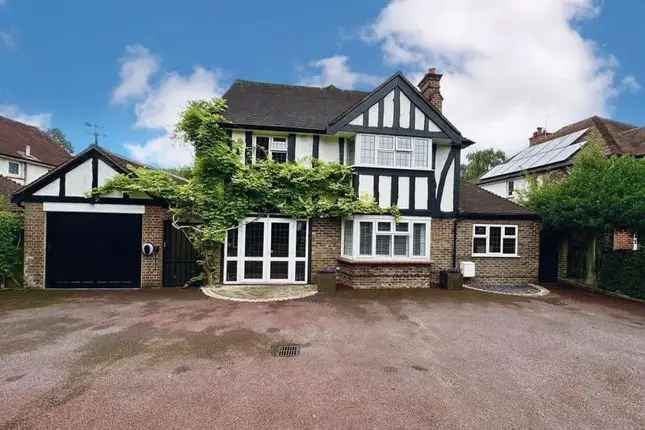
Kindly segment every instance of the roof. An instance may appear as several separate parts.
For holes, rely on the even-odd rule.
[[[234,124],[259,127],[264,126],[289,128],[316,131],[324,131],[331,120],[337,117],[369,94],[368,92],[338,89],[332,85],[323,88],[236,80],[223,97],[227,101],[228,107],[226,115],[227,120]]]
[[[619,153],[630,154],[636,156],[645,156],[645,127],[640,128],[634,128],[630,130],[624,131],[615,135],[617,146],[621,152]]]
[[[39,129],[29,125],[0,116],[0,154],[25,160],[52,166],[56,166],[70,159],[72,156],[63,146],[55,142]],[[25,152],[28,144],[30,147],[30,157]]]
[[[463,217],[468,217],[483,218],[487,217],[496,218],[505,217],[514,218],[537,219],[538,215],[530,210],[505,198],[496,195],[476,185],[463,181],[461,181],[459,200],[459,210]]]

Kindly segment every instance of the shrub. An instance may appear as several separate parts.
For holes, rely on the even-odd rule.
[[[0,210],[0,275],[4,281],[8,280],[15,286],[21,286],[23,257],[22,246],[22,237],[23,221],[21,215],[4,210]]]
[[[600,287],[603,289],[620,293],[633,297],[645,299],[645,248],[638,251],[617,251],[607,250],[603,253],[602,258],[600,272]]]

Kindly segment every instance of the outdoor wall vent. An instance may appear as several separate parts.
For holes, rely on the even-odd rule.
[[[462,261],[461,263],[460,261],[460,273],[461,271],[463,277],[466,278],[471,278],[475,277],[475,263],[473,262]]]

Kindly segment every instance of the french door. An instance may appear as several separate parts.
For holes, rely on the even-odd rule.
[[[307,221],[284,218],[249,219],[238,228],[228,232],[225,247],[224,283],[305,283],[307,279],[308,236],[307,231]]]

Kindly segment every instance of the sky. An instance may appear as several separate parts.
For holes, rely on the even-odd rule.
[[[551,130],[595,114],[645,127],[645,57],[643,53],[645,3],[641,0],[602,1],[596,0],[486,0],[327,1],[323,2],[281,1],[111,1],[107,2],[60,0],[56,1],[0,0],[0,114],[44,128],[61,128],[78,152],[92,142],[88,123],[100,125],[100,144],[127,157],[162,167],[190,164],[192,151],[174,136],[174,125],[188,100],[221,96],[235,79],[369,90],[398,70],[417,83],[429,67],[437,67],[443,74],[444,114],[468,137],[478,142],[472,149],[498,148],[510,155],[528,146],[528,137],[538,125]]]

